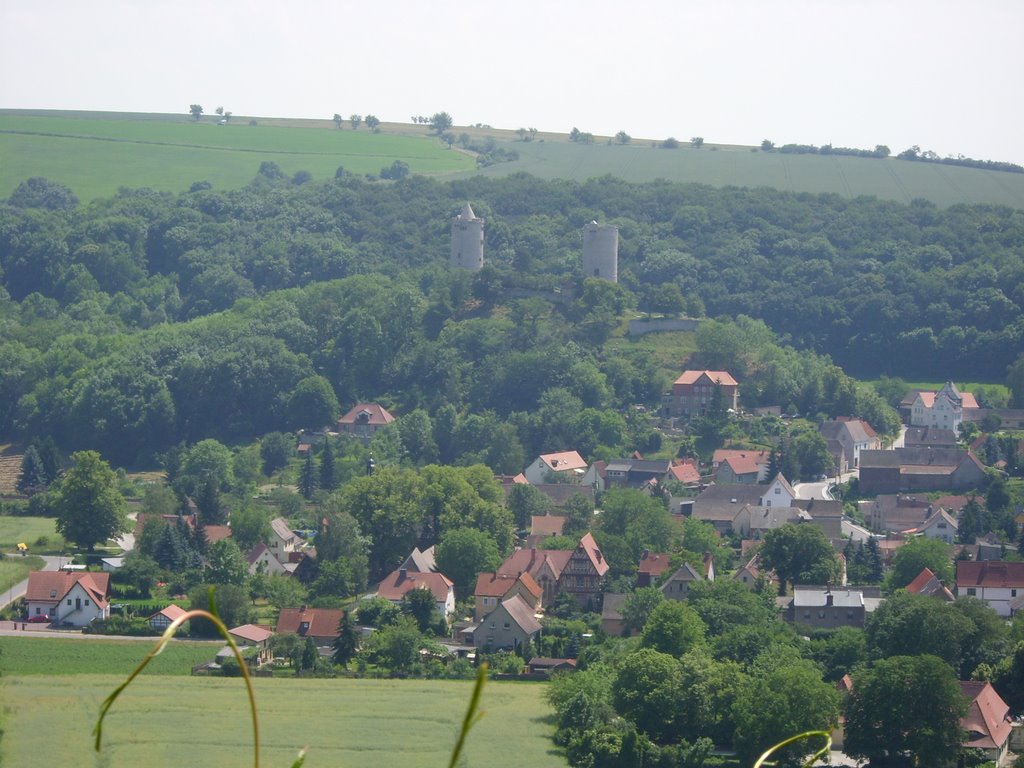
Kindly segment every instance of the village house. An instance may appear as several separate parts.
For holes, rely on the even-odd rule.
[[[633,458],[624,458],[607,461],[604,480],[605,488],[641,488],[652,483],[656,483],[668,473],[671,467],[671,463],[668,459],[660,460],[648,460]]]
[[[554,536],[560,536],[563,534],[566,518],[561,515],[541,515],[539,516],[531,516],[531,528],[526,543],[527,547],[540,547],[544,539]]]
[[[833,629],[841,627],[852,627],[863,628],[867,618],[880,604],[882,599],[878,588],[844,588],[838,589],[825,586],[812,586],[796,585],[792,598],[788,599],[785,610],[785,618],[788,622],[814,629]]]
[[[757,451],[744,449],[716,449],[712,455],[712,473],[716,475],[722,463],[731,458],[750,459],[758,466],[758,474],[757,483],[764,483],[768,478],[768,472],[771,460],[771,453],[766,450]]]
[[[411,552],[399,567],[413,573],[429,573],[436,572],[437,568],[435,558],[435,548],[433,545],[422,550],[416,547]]]
[[[500,602],[498,606],[486,616],[472,632],[473,643],[477,648],[491,652],[501,650],[514,650],[520,648],[527,642],[532,642],[540,635],[541,626],[529,604],[517,594]]]
[[[656,586],[660,581],[661,577],[670,567],[670,553],[653,553],[646,550],[641,554],[637,572],[636,587]]]
[[[910,426],[921,427],[932,427],[951,430],[955,433],[963,419],[971,420],[964,411],[979,409],[978,404],[973,394],[960,392],[952,382],[948,381],[938,392],[918,391],[911,401],[910,410]]]
[[[824,422],[819,425],[819,433],[828,441],[837,441],[842,447],[844,460],[851,467],[858,467],[861,450],[877,450],[881,448],[881,441],[871,425],[861,419],[838,419]]]
[[[247,624],[229,629],[229,634],[235,641],[250,666],[257,668],[271,661],[273,655],[269,645],[270,639],[274,636],[274,632],[267,627],[253,624]]]
[[[620,637],[626,635],[626,627],[622,612],[629,595],[624,593],[605,593],[602,602],[601,625],[603,633],[611,637]]]
[[[364,445],[368,445],[374,434],[394,421],[395,417],[382,406],[376,403],[359,403],[354,406],[337,421],[337,431],[343,434],[347,434],[355,437]]]
[[[968,489],[978,486],[985,478],[985,468],[973,453],[959,449],[920,447],[889,450],[867,450],[861,452],[860,473],[860,487],[862,492],[869,494],[880,494]]]
[[[172,623],[182,616],[186,614],[185,610],[175,604],[171,604],[150,615],[147,620],[151,628],[154,630],[162,632]]]
[[[499,603],[515,595],[520,596],[535,613],[541,610],[541,602],[543,591],[529,573],[524,572],[516,576],[493,573],[482,573],[478,577],[474,591],[474,621],[479,622],[488,614],[497,608]]]
[[[713,559],[709,553],[705,553],[699,569],[685,562],[662,584],[661,590],[665,598],[681,601],[687,599],[690,587],[694,582],[705,580],[714,581],[715,575]]]
[[[434,572],[422,573],[414,572],[399,568],[392,572],[378,584],[376,595],[400,606],[406,594],[415,589],[427,589],[434,597],[436,612],[446,620],[455,613],[455,595],[453,582],[441,573]]]
[[[903,437],[903,446],[909,448],[923,447],[944,448],[956,448],[958,442],[956,433],[950,429],[926,427],[910,427],[905,430]]]
[[[73,572],[61,571],[53,572],[35,571],[29,573],[25,600],[29,617],[48,616],[50,623],[76,627],[84,627],[94,620],[109,618],[109,590],[110,574],[105,572]]]
[[[985,561],[974,562],[958,560],[956,564],[956,596],[968,595],[976,597],[988,604],[1000,617],[1009,618],[1024,607],[1024,562]]]
[[[284,608],[280,611],[276,628],[277,634],[296,634],[304,638],[312,638],[318,646],[330,646],[339,635],[339,626],[345,611],[340,609],[312,608],[305,606],[297,608]]]
[[[254,575],[260,572],[268,576],[277,575],[290,575],[295,569],[296,563],[284,564],[272,553],[267,544],[261,542],[255,545],[246,555],[249,575]]]
[[[542,603],[545,607],[551,604],[558,594],[567,594],[574,598],[582,608],[596,608],[601,598],[601,581],[609,567],[591,534],[586,533],[573,551],[525,548],[518,550],[508,557],[498,568],[497,574],[517,576],[528,572],[543,591]]]
[[[739,456],[729,456],[725,458],[718,464],[715,476],[715,482],[723,485],[736,484],[748,484],[753,485],[762,481],[763,473],[767,469],[766,465],[759,464],[754,456],[749,454],[744,454]]]
[[[526,479],[531,485],[537,485],[555,482],[579,484],[587,470],[587,463],[576,450],[540,455],[523,472]]]
[[[967,733],[966,748],[983,750],[986,759],[1001,767],[1006,763],[1012,730],[1012,720],[1009,707],[988,681],[959,681],[961,694],[969,701],[968,710],[960,721],[961,729]]]
[[[904,535],[913,536],[922,536],[937,539],[952,545],[956,539],[958,528],[957,520],[943,508],[933,509],[924,522],[916,527],[903,531]]]
[[[690,458],[685,460],[679,459],[675,459],[666,474],[661,480],[662,485],[668,485],[669,483],[676,482],[682,484],[686,489],[697,490],[702,484],[702,479],[695,459]]]
[[[912,582],[905,587],[905,591],[912,594],[935,597],[947,602],[952,602],[956,599],[952,593],[930,569],[925,567]]]
[[[267,543],[272,554],[282,563],[289,563],[289,553],[296,550],[299,540],[284,518],[278,517],[272,520],[270,524],[271,532]]]
[[[727,371],[687,370],[675,381],[668,399],[667,408],[670,416],[692,418],[703,415],[713,403],[716,396],[716,390],[720,392],[722,409],[738,410],[738,383]]]

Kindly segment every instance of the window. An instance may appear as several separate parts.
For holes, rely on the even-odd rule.
[[[781,493],[781,488],[777,486],[778,487],[775,487],[774,492],[777,496],[778,495]]]
[[[1011,597],[1016,597],[1017,595],[1017,589],[1011,589]]]
[[[72,600],[69,598],[67,601],[67,605],[70,606],[72,604]]]
[[[89,600],[87,598],[84,602],[85,607],[86,606],[89,606],[90,604]]]
[[[967,594],[970,596],[975,596],[976,594],[976,588],[967,588]]]
[[[40,607],[36,606],[35,611],[36,615],[40,615],[41,614],[41,610]]]
[[[510,623],[505,621],[503,627],[506,631],[510,629]]]

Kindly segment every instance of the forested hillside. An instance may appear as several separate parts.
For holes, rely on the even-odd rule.
[[[485,460],[497,471],[521,470],[522,455],[572,439],[582,449],[641,447],[648,430],[604,409],[635,403],[658,404],[667,373],[638,348],[604,346],[631,308],[741,317],[738,325],[710,322],[698,336],[698,355],[706,365],[733,365],[745,377],[744,400],[848,414],[853,386],[822,354],[854,373],[999,381],[1024,345],[1024,212],[1005,207],[915,204],[668,183],[630,184],[608,177],[583,183],[538,180],[529,176],[438,182],[417,176],[390,183],[343,175],[331,182],[295,184],[268,162],[246,189],[221,192],[201,183],[179,196],[134,189],[81,207],[67,189],[39,179],[24,183],[0,209],[0,433],[18,438],[51,433],[65,447],[94,447],[120,462],[205,437],[233,439],[316,423],[310,405],[326,385],[343,404],[374,397],[408,412],[421,407],[459,439],[440,459]],[[581,228],[592,219],[620,226],[620,286],[579,279]],[[448,272],[449,220],[467,199],[486,222],[486,270],[476,275]],[[564,302],[509,297],[511,288],[557,290]]]

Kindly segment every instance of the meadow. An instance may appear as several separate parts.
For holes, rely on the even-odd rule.
[[[442,768],[447,764],[471,690],[470,681],[306,680],[261,678],[255,681],[262,733],[262,766],[289,766],[300,748],[308,747],[305,768],[400,765],[404,768]],[[104,727],[104,750],[99,763],[111,767],[144,764],[148,767],[206,765],[224,768],[252,766],[251,731],[241,679],[150,677],[138,679],[113,707]],[[2,680],[6,718],[2,752],[6,765],[29,765],[37,761],[41,732],[46,734],[46,761],[58,765],[79,765],[92,761],[90,736],[101,701],[122,679],[111,675],[76,676],[71,683],[60,677],[7,677]],[[483,717],[468,736],[465,764],[539,768],[563,768],[567,763],[551,740],[550,709],[543,697],[544,684],[488,683],[483,692]],[[53,728],[53,713],[61,712],[60,728]]]
[[[475,168],[475,160],[467,154],[446,148],[436,137],[373,134],[364,127],[359,131],[322,127],[252,126],[242,119],[222,126],[207,118],[197,122],[169,116],[162,120],[128,115],[87,117],[88,113],[65,113],[58,115],[31,115],[0,112],[0,198],[5,198],[26,178],[39,175],[69,186],[83,202],[114,194],[121,186],[175,192],[186,191],[195,181],[208,181],[217,189],[241,187],[253,180],[262,162],[275,162],[288,177],[303,169],[319,180],[333,178],[339,165],[352,174],[376,173],[396,160],[406,162],[414,173],[433,174]]]
[[[155,638],[135,640],[113,640],[76,635],[67,637],[40,637],[0,636],[0,676],[16,675],[21,676],[51,675],[58,669],[63,676],[96,674],[109,675],[128,674],[145,656],[156,642]],[[222,645],[215,642],[175,640],[148,665],[144,674],[171,676],[188,676],[193,666],[211,660]]]
[[[565,134],[542,134],[538,141],[516,141],[514,132],[454,127],[452,133],[468,132],[476,138],[493,138],[500,147],[518,152],[520,159],[477,169],[472,155],[446,147],[423,126],[384,123],[381,133],[337,127],[329,120],[260,119],[255,127],[238,115],[226,126],[207,114],[198,123],[183,115],[0,110],[0,198],[6,197],[26,177],[43,176],[71,187],[83,201],[114,194],[119,187],[148,187],[159,191],[182,192],[201,179],[219,189],[239,187],[251,182],[263,160],[276,162],[287,176],[305,169],[318,181],[333,177],[338,165],[355,174],[376,174],[395,160],[407,162],[414,173],[460,177],[477,175],[502,176],[524,171],[546,179],[560,178],[579,181],[610,174],[634,183],[662,179],[715,186],[768,187],[795,192],[830,193],[849,198],[865,195],[904,202],[923,197],[942,207],[962,203],[990,203],[1024,208],[1024,174],[889,159],[768,153],[746,147],[707,144],[696,150],[684,141],[673,151],[653,147],[650,140],[635,139],[628,145],[609,144],[602,138],[591,144],[571,143]]]
[[[27,516],[0,516],[0,551],[7,553],[13,552],[17,543],[27,543],[32,550],[34,544],[40,537],[45,536],[52,542],[56,541],[59,537],[56,531],[55,518]]]
[[[30,571],[41,569],[45,563],[41,558],[33,556],[22,557],[17,555],[0,560],[0,606],[11,596],[4,593],[14,585],[26,579]]]

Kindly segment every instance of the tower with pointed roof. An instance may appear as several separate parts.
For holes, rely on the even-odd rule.
[[[614,225],[599,225],[595,220],[584,226],[583,237],[583,252],[582,261],[584,278],[594,278],[617,282],[618,236],[618,227]]]
[[[476,216],[468,201],[460,213],[452,219],[451,232],[451,244],[450,267],[454,269],[465,269],[477,271],[483,267],[484,220]]]

